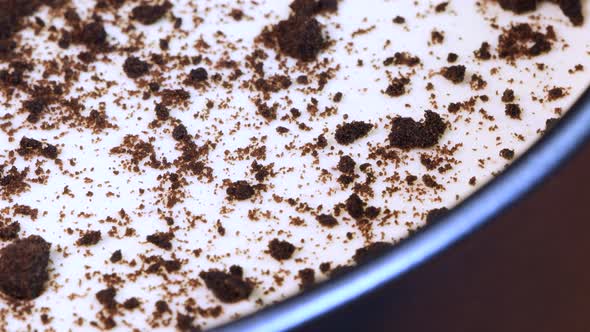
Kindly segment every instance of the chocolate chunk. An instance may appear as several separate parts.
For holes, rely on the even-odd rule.
[[[405,88],[410,82],[411,81],[407,78],[402,77],[400,78],[394,78],[389,85],[385,91],[385,94],[392,97],[398,97],[403,95],[407,92]]]
[[[17,238],[18,238],[18,234],[20,231],[20,223],[18,222],[13,222],[5,226],[1,227],[0,228],[0,240],[4,241],[13,240]]]
[[[391,61],[392,64],[399,65],[405,65],[411,67],[415,66],[419,64],[420,64],[420,58],[416,56],[414,56],[406,52],[396,52],[393,57],[394,58],[389,58],[384,61],[384,65],[386,65]]]
[[[531,11],[536,9],[538,0],[497,0],[500,5],[503,9],[512,11],[516,13],[525,13],[523,12]]]
[[[314,61],[317,57],[321,50],[325,47],[325,43],[320,24],[316,19],[310,16],[302,15],[292,15],[286,20],[280,21],[275,28],[275,35],[279,48],[284,54],[305,62]]]
[[[514,91],[511,89],[506,89],[503,93],[501,100],[505,103],[512,103],[515,99]]]
[[[323,12],[336,12],[338,9],[338,0],[294,0],[290,5],[290,7],[296,15],[310,16],[319,14]]]
[[[551,88],[548,92],[548,96],[547,98],[549,101],[553,101],[557,99],[561,98],[566,95],[565,94],[564,89],[560,87],[553,87],[555,88]]]
[[[32,151],[38,150],[42,148],[42,144],[41,142],[31,138],[23,137],[20,142],[19,145],[21,149],[21,151],[19,151],[19,154],[23,155],[27,154]]]
[[[353,193],[347,199],[345,203],[345,206],[348,213],[352,218],[357,219],[361,219],[364,215],[364,208],[365,204],[362,200],[357,194]]]
[[[205,82],[208,78],[208,73],[206,69],[202,67],[198,67],[200,68],[192,69],[190,72],[188,77],[188,81],[193,84],[198,83]]]
[[[178,141],[182,141],[188,138],[189,137],[187,129],[183,124],[179,124],[173,129],[172,136],[173,138]]]
[[[394,16],[393,22],[396,24],[402,24],[406,22],[405,18],[401,16],[396,16],[395,18]]]
[[[157,103],[155,107],[156,116],[158,120],[163,121],[169,118],[170,114],[170,110],[164,105],[160,103]]]
[[[365,216],[370,219],[375,219],[380,213],[380,208],[372,206],[370,206],[365,209]]]
[[[505,148],[501,150],[499,154],[501,157],[507,160],[511,160],[514,158],[515,154],[514,150],[508,149],[509,148]]]
[[[452,63],[456,62],[458,59],[458,55],[455,53],[451,53],[453,52],[449,53],[448,52],[447,58],[447,62]]]
[[[439,188],[441,187],[434,177],[428,174],[424,174],[423,176],[422,174],[422,180],[425,186],[431,188]]]
[[[40,142],[40,141],[31,138],[23,137],[19,143],[19,149],[16,151],[22,156],[26,156],[36,154],[43,156],[49,159],[56,159],[58,155],[58,151],[56,147],[50,144]]]
[[[92,22],[84,25],[80,34],[79,37],[80,42],[90,47],[101,47],[106,45],[107,35],[106,31],[102,22]]]
[[[111,255],[110,260],[113,264],[114,263],[118,262],[122,260],[122,254],[121,250],[117,250]]]
[[[442,44],[444,41],[444,33],[436,30],[435,30],[431,32],[431,42],[434,44]]]
[[[228,199],[233,200],[240,200],[238,201],[246,200],[254,196],[255,192],[254,188],[246,181],[241,180],[232,183],[227,189],[226,192]]]
[[[322,214],[317,216],[316,219],[322,226],[330,228],[334,227],[334,226],[338,225],[338,222],[336,218],[331,215],[326,214]]]
[[[337,167],[340,172],[347,174],[353,174],[355,170],[356,164],[356,163],[350,156],[346,155],[341,157],[338,163]]]
[[[544,132],[548,132],[549,131],[553,128],[555,127],[555,126],[559,121],[559,119],[557,118],[550,118],[546,120]]]
[[[431,210],[427,213],[426,220],[427,223],[431,223],[436,221],[445,216],[449,211],[449,209],[445,207],[441,207],[443,208],[436,208]]]
[[[24,239],[17,240],[0,250],[0,291],[5,294],[16,299],[23,300],[29,300],[37,297],[44,291],[44,285],[48,278],[47,266],[48,266],[51,244],[46,242],[41,236],[32,235]]]
[[[77,240],[76,244],[79,246],[89,246],[97,244],[102,238],[101,233],[101,231],[87,231]]]
[[[239,277],[243,277],[243,268],[240,266],[236,265],[232,265],[229,270],[231,275]]]
[[[345,123],[337,127],[335,134],[335,138],[338,143],[342,145],[348,145],[361,138],[366,136],[374,126],[372,124],[360,121],[354,121],[349,123]]]
[[[157,232],[148,236],[147,235],[146,240],[151,243],[162,249],[169,250],[172,248],[171,240],[174,238],[174,234],[169,232]]]
[[[117,294],[117,290],[116,289],[112,287],[108,287],[108,288],[98,291],[95,295],[96,298],[101,305],[108,309],[112,309],[116,308],[117,304],[117,302],[115,298]]]
[[[179,331],[186,331],[191,332],[196,331],[200,331],[200,329],[193,325],[195,324],[193,323],[196,317],[186,314],[177,313],[177,322],[176,326]]]
[[[364,247],[357,249],[352,259],[358,264],[368,261],[375,257],[379,256],[394,247],[394,245],[390,243],[384,242],[374,242]]]
[[[442,75],[448,80],[454,83],[454,84],[458,84],[464,81],[465,74],[466,70],[466,67],[462,65],[456,65],[452,66],[446,67],[442,69]]]
[[[552,0],[552,2],[557,3],[563,12],[575,26],[583,25],[584,19],[582,12],[582,0]],[[543,0],[497,0],[500,5],[503,9],[512,11],[519,14],[535,10],[537,7],[537,3]]]
[[[300,280],[300,285],[299,285],[301,290],[305,290],[309,289],[314,285],[315,281],[315,272],[313,269],[309,268],[304,268],[306,269],[299,270],[298,273],[298,277]]]
[[[41,155],[49,159],[56,159],[58,155],[58,151],[56,146],[49,144],[45,144],[45,145],[41,150]]]
[[[123,67],[124,72],[126,73],[128,77],[132,79],[136,79],[148,73],[150,66],[147,62],[141,60],[137,57],[133,56],[129,56],[125,61]]]
[[[427,148],[436,145],[446,129],[446,125],[440,116],[440,115],[432,111],[425,111],[425,120],[418,122],[408,117],[397,117],[392,121],[391,130],[388,138],[391,146],[403,149],[420,148]]]
[[[199,275],[204,281],[207,288],[212,291],[216,298],[225,303],[233,303],[248,299],[254,287],[253,283],[248,280],[243,279],[242,277],[230,274],[219,270],[211,269],[212,270],[199,272]]]
[[[558,0],[559,5],[563,13],[569,18],[573,25],[580,26],[584,23],[584,19],[582,7],[582,0]]]
[[[498,54],[500,58],[505,58],[509,60],[513,60],[522,57],[532,57],[549,52],[552,48],[552,40],[555,39],[555,33],[552,27],[548,27],[545,34],[534,30],[528,23],[523,23],[512,26],[503,32],[498,38]]]
[[[133,8],[130,17],[133,19],[138,21],[143,24],[150,25],[156,22],[162,18],[168,11],[172,6],[171,2],[166,1],[161,5],[154,5],[142,4],[137,6]]]
[[[346,274],[346,273],[351,271],[356,267],[349,265],[339,265],[330,270],[329,273],[330,278],[333,278],[342,275]]]
[[[164,312],[169,312],[171,311],[167,303],[168,302],[166,302],[162,300],[158,300],[155,304],[156,311],[161,314],[166,313]]]
[[[131,297],[123,302],[123,307],[128,310],[132,310],[138,308],[140,305],[141,304],[139,300],[135,297]]]
[[[487,60],[491,59],[490,46],[490,44],[486,42],[483,42],[480,47],[479,49],[474,52],[475,57],[481,60]]]
[[[449,2],[442,2],[435,6],[435,12],[439,13],[443,12],[447,9]]]
[[[275,238],[269,242],[268,248],[271,256],[275,259],[280,261],[290,259],[295,251],[295,246],[288,242],[283,240],[279,240]]]
[[[510,103],[511,104],[506,104],[505,109],[505,114],[511,118],[514,119],[521,119],[521,115],[522,111],[519,105],[518,104]]]

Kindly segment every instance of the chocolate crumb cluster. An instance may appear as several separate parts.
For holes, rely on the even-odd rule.
[[[519,157],[537,138],[549,132],[589,82],[586,72],[590,65],[585,3],[578,0],[502,0],[467,3],[456,1],[370,1],[337,0],[234,1],[0,0],[0,325],[15,330],[107,330],[201,331],[235,320],[336,277],[396,249],[396,243],[427,225],[442,221],[459,202]]]

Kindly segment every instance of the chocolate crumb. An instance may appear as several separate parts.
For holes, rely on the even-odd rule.
[[[173,233],[165,232],[157,232],[155,233],[146,237],[147,242],[149,242],[153,244],[162,249],[168,250],[172,249],[172,245],[171,241],[174,237]]]
[[[364,247],[357,249],[352,259],[358,264],[368,261],[374,258],[379,256],[394,247],[394,245],[390,243],[384,242],[374,242]]]
[[[372,124],[360,121],[354,121],[349,123],[345,123],[337,127],[335,134],[335,138],[338,143],[342,145],[347,145],[351,144],[358,139],[366,136],[373,127]]]
[[[515,99],[514,91],[511,89],[506,89],[503,93],[501,100],[505,103],[512,103]]]
[[[337,220],[334,216],[327,214],[321,214],[316,217],[316,219],[322,226],[326,227],[331,228],[339,224]]]
[[[168,302],[166,302],[162,300],[158,300],[155,304],[156,311],[161,314],[166,313],[164,312],[169,312],[171,311],[167,303]]]
[[[446,215],[449,211],[449,209],[445,207],[440,207],[442,208],[436,208],[431,210],[427,213],[426,220],[427,223],[432,223],[438,220]]]
[[[106,46],[107,42],[107,35],[106,31],[102,22],[94,21],[84,25],[77,39],[78,39],[80,43],[84,44],[88,47],[93,48],[100,48]]]
[[[566,95],[565,94],[564,89],[560,87],[553,87],[555,88],[551,88],[548,92],[548,98],[546,98],[550,101],[553,101],[557,99],[561,98]]]
[[[131,297],[123,302],[123,307],[128,310],[132,310],[138,308],[140,305],[140,301],[135,297]]]
[[[200,68],[192,69],[190,72],[188,76],[188,81],[192,84],[196,84],[201,83],[207,81],[209,76],[207,70],[202,67],[198,67]]]
[[[301,290],[307,290],[311,288],[314,285],[315,281],[315,272],[313,269],[309,268],[304,268],[306,269],[299,270],[298,273],[298,277],[300,280],[300,284],[299,286]]]
[[[424,174],[422,177],[422,180],[425,186],[431,188],[440,188],[441,186],[436,180],[434,177],[428,174]]]
[[[205,282],[206,287],[213,292],[216,298],[225,303],[233,303],[245,300],[249,297],[254,287],[253,283],[238,276],[226,273],[222,271],[212,269],[208,271],[202,271],[199,275]]]
[[[345,206],[348,213],[351,217],[358,220],[359,219],[363,217],[365,212],[364,208],[365,204],[362,200],[357,194],[353,193],[347,199],[345,203]]]
[[[108,309],[112,309],[116,308],[117,304],[117,302],[115,298],[117,294],[117,290],[116,289],[112,287],[108,287],[108,288],[98,291],[95,295],[96,298],[101,305]]]
[[[136,79],[148,73],[150,66],[147,62],[141,60],[137,57],[133,56],[129,56],[124,62],[123,69],[127,76],[132,79]]]
[[[435,7],[435,12],[440,13],[446,11],[446,10],[448,6],[449,2],[444,2],[437,4]]]
[[[76,244],[79,246],[89,246],[97,244],[101,239],[102,238],[101,231],[87,231],[77,240]]]
[[[110,262],[114,263],[118,262],[122,260],[122,254],[121,250],[117,250],[115,251],[114,251],[110,258]]]
[[[519,105],[518,104],[510,103],[505,105],[505,114],[511,118],[520,120],[522,111]]]
[[[350,156],[346,155],[341,157],[338,163],[337,167],[340,172],[347,174],[353,174],[355,170],[356,164],[356,163]]]
[[[454,83],[454,84],[458,84],[464,81],[465,74],[466,70],[466,67],[462,65],[454,65],[452,66],[446,67],[442,69],[442,75],[448,80]]]
[[[0,250],[0,291],[5,294],[16,299],[23,300],[28,300],[36,298],[43,292],[45,283],[48,279],[48,274],[47,269],[49,258],[51,244],[46,242],[41,236],[32,235],[24,239],[20,239],[13,242]]]
[[[286,20],[280,21],[274,28],[273,34],[276,39],[280,51],[289,56],[305,62],[314,61],[320,52],[325,46],[325,41],[322,32],[321,26],[317,20],[311,16],[305,15],[292,15]]]
[[[168,119],[170,115],[170,111],[167,107],[162,104],[158,103],[155,107],[156,116],[158,120],[163,121]]]
[[[18,222],[13,222],[5,226],[1,227],[0,228],[0,240],[4,241],[13,240],[17,238],[18,238],[18,234],[20,231],[20,223]]]
[[[509,148],[505,148],[501,150],[499,154],[501,157],[507,160],[511,160],[514,158],[515,154],[514,150],[508,149]]]
[[[295,250],[295,246],[288,242],[283,240],[279,240],[275,238],[269,242],[268,248],[270,255],[275,259],[279,261],[286,260],[291,258]]]
[[[154,5],[142,4],[137,6],[133,8],[131,14],[131,18],[138,21],[143,24],[148,25],[155,23],[163,17],[173,5],[167,1],[160,5]]]
[[[446,125],[438,113],[429,110],[425,112],[425,120],[418,122],[408,117],[397,117],[392,122],[391,131],[389,135],[389,140],[391,146],[403,149],[420,148],[426,148],[431,147],[437,144],[440,138],[444,133],[446,129]]]
[[[444,40],[444,33],[436,30],[435,30],[431,32],[431,42],[434,44],[442,44]]]
[[[393,20],[394,23],[397,24],[402,24],[406,22],[405,18],[401,16],[396,16]]]
[[[447,62],[451,63],[455,63],[458,59],[458,55],[455,53],[451,53],[453,52],[449,53],[448,52],[447,58]]]
[[[195,317],[187,314],[183,314],[179,313],[177,315],[177,321],[176,326],[179,331],[186,331],[191,332],[195,331],[200,331],[200,328],[195,327],[193,324]]]
[[[558,4],[562,11],[570,20],[573,25],[578,26],[583,25],[584,19],[582,12],[582,0],[553,0],[551,1]],[[522,14],[537,9],[537,3],[542,0],[497,0],[500,5],[503,9],[512,11],[518,14]]]
[[[179,124],[173,129],[172,136],[176,141],[181,141],[185,140],[189,137],[187,129],[183,124]]]
[[[548,118],[545,123],[545,127],[544,132],[547,132],[550,131],[553,127],[554,129],[555,125],[559,122],[559,119],[557,118]]]
[[[230,184],[226,191],[228,199],[241,201],[249,199],[254,196],[255,192],[254,188],[246,181],[240,180],[241,181],[236,181]]]
[[[491,59],[490,46],[491,45],[487,42],[483,42],[478,50],[474,51],[474,54],[477,59],[483,60],[487,60]]]
[[[406,91],[405,87],[410,83],[410,80],[406,78],[402,77],[398,78],[394,78],[389,85],[385,91],[385,94],[392,97],[398,97],[403,95],[407,92]]]

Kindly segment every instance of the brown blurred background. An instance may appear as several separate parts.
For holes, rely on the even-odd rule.
[[[359,304],[352,304],[303,328],[304,331],[537,331],[590,331],[590,146],[587,146],[539,188],[485,227],[431,261],[408,274],[396,283],[368,296]]]

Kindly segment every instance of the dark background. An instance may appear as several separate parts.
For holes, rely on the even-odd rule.
[[[590,146],[587,146],[540,187],[489,224],[450,249],[405,276],[401,280],[366,297],[359,303],[350,305],[304,327],[303,331],[559,331],[590,331]]]

